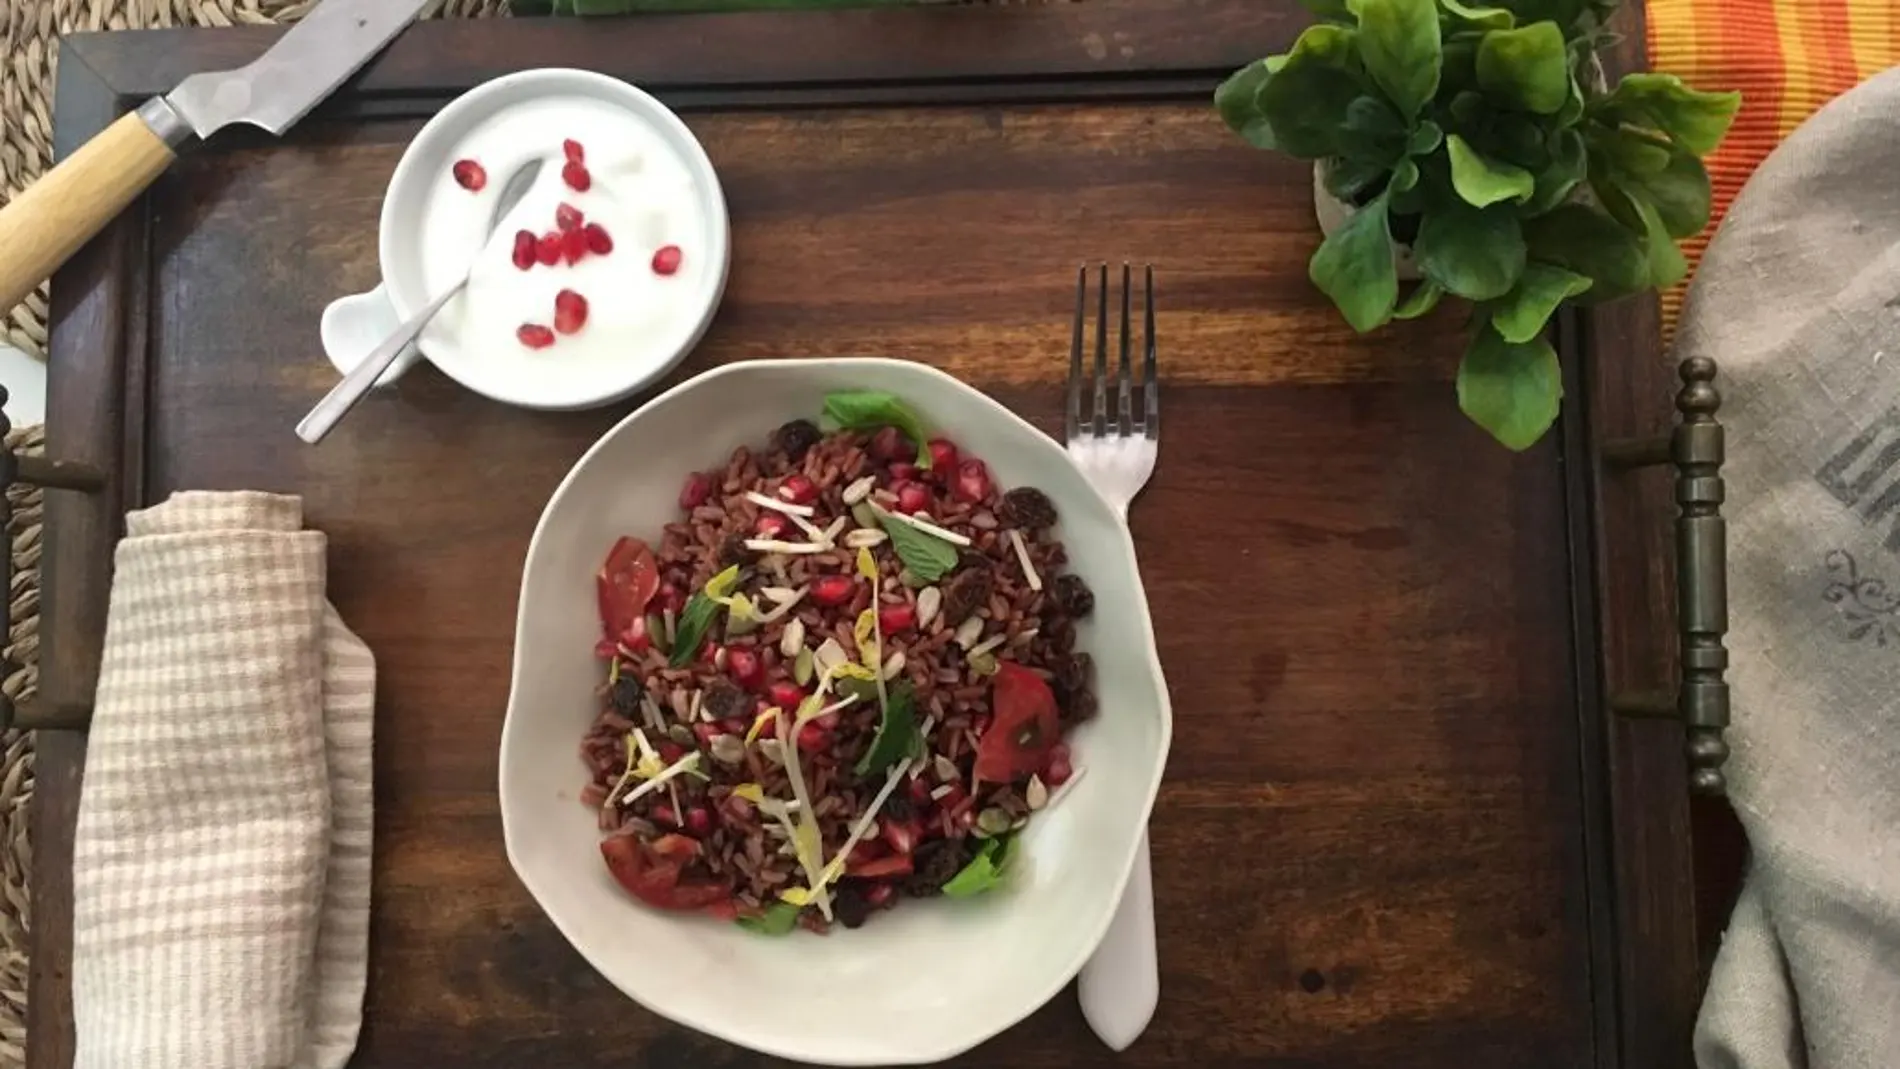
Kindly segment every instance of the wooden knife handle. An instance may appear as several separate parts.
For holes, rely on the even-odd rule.
[[[13,308],[154,181],[175,159],[174,150],[134,111],[118,119],[0,210],[0,313]]]

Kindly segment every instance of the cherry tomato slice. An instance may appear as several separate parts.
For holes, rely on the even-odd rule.
[[[666,835],[649,844],[632,835],[617,835],[601,841],[601,852],[610,872],[626,891],[655,908],[671,910],[716,910],[731,900],[731,889],[727,885],[701,880],[681,882],[683,866],[697,855],[699,847],[696,841],[682,835]]]
[[[993,720],[979,741],[974,769],[976,778],[992,783],[1009,783],[1042,769],[1050,748],[1060,741],[1060,725],[1055,697],[1049,685],[1030,670],[1012,662],[1002,662],[993,683]]]
[[[623,537],[617,541],[597,576],[599,611],[605,636],[612,641],[621,641],[631,636],[637,623],[642,627],[639,634],[644,635],[644,619],[646,607],[658,590],[659,578],[656,560],[650,548],[641,540]]]

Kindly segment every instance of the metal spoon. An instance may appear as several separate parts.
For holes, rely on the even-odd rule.
[[[463,277],[401,326],[364,360],[343,377],[297,426],[296,433],[306,443],[315,444],[321,441],[347,413],[353,409],[397,358],[423,331],[436,314],[469,283],[474,267],[473,262]],[[504,187],[489,224],[484,246],[502,220],[532,188],[543,162],[537,158],[525,164],[511,175]]]

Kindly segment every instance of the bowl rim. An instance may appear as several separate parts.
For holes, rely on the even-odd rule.
[[[517,728],[516,705],[524,671],[521,639],[526,623],[526,572],[554,511],[577,477],[616,436],[649,410],[729,376],[796,366],[819,368],[887,367],[921,375],[940,387],[969,396],[1027,433],[1037,448],[1073,466],[1065,448],[1002,403],[939,368],[914,361],[872,357],[739,360],[706,370],[655,396],[607,429],[575,462],[551,494],[536,526],[523,562],[522,595],[518,598],[515,648],[510,677],[510,692],[498,752],[498,797],[506,852],[514,873],[549,920],[582,958],[626,997],[655,1014],[715,1038],[771,1056],[840,1067],[934,1063],[966,1052],[1024,1021],[1062,991],[1096,952],[1113,922],[1144,843],[1171,749],[1173,728],[1172,704],[1156,643],[1152,612],[1140,613],[1140,633],[1149,671],[1157,684],[1160,731],[1153,769],[1144,788],[1141,827],[1130,838],[1115,866],[1114,892],[1081,952],[1052,974],[1046,988],[965,1038],[953,1039],[894,1060],[886,1055],[835,1055],[810,1045],[759,1034],[742,1034],[739,1029],[657,1007],[612,979],[556,913],[545,904],[517,851],[517,837],[526,830],[511,827],[505,799],[509,792],[507,753]],[[1147,598],[1132,537],[1125,518],[1085,476],[1080,480],[1116,521],[1110,526],[1145,607]]]
[[[399,321],[409,319],[422,305],[407,306],[418,263],[413,224],[398,217],[398,203],[411,186],[417,187],[445,165],[450,148],[443,130],[482,108],[489,97],[526,83],[535,98],[565,92],[592,97],[625,109],[639,121],[650,124],[693,176],[716,262],[701,290],[704,306],[692,330],[685,335],[676,350],[635,377],[557,400],[526,398],[463,376],[457,359],[439,361],[418,341],[417,353],[461,387],[504,404],[542,411],[576,411],[603,406],[627,397],[669,375],[700,342],[714,321],[729,281],[732,258],[730,211],[718,172],[700,140],[674,110],[635,84],[597,71],[566,67],[541,67],[501,75],[467,89],[435,113],[407,143],[386,186],[378,217],[378,265],[386,300]]]

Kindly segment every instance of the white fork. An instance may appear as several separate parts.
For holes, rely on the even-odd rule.
[[[1076,465],[1126,521],[1129,506],[1151,478],[1159,452],[1153,266],[1145,267],[1142,397],[1139,419],[1134,409],[1134,381],[1131,365],[1131,270],[1125,262],[1122,273],[1118,367],[1111,379],[1108,361],[1108,266],[1100,265],[1091,418],[1083,420],[1084,347],[1089,285],[1087,266],[1080,269],[1065,417],[1065,445]],[[1114,1050],[1124,1050],[1141,1034],[1157,1009],[1159,984],[1148,838],[1144,830],[1133,870],[1107,934],[1079,975],[1079,996],[1084,1015],[1097,1035]],[[1112,420],[1108,400],[1111,389],[1116,397]]]

